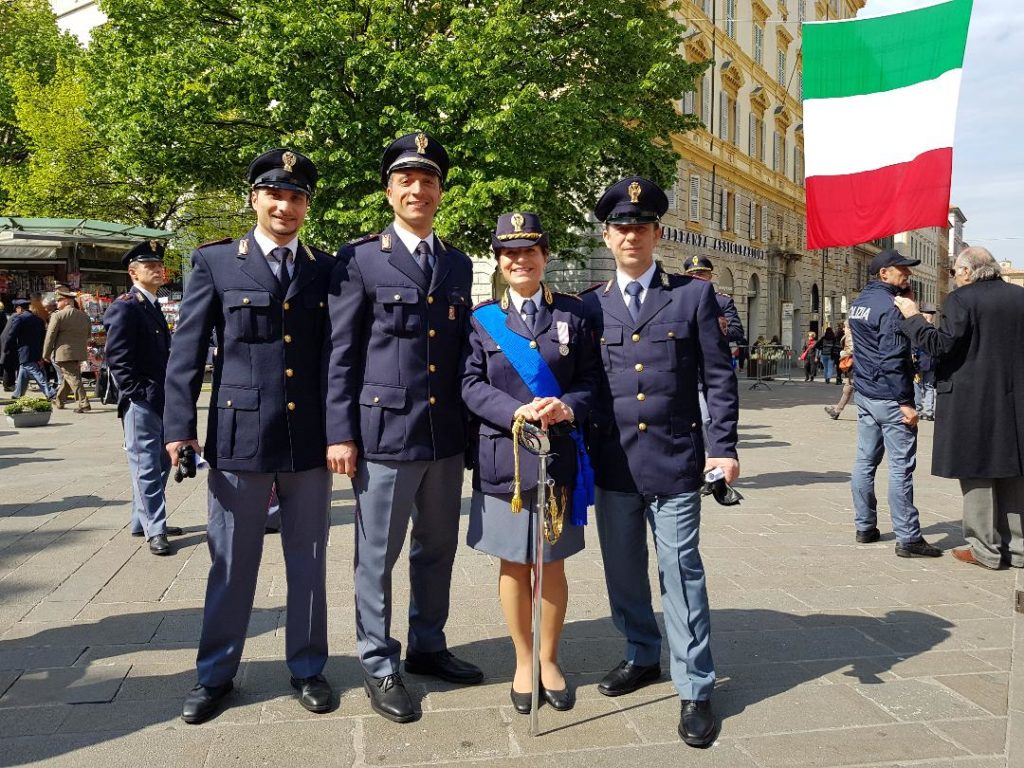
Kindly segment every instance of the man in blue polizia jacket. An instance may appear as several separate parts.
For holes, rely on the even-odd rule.
[[[875,474],[885,452],[889,459],[889,483],[888,500],[896,539],[895,552],[898,557],[938,557],[942,552],[924,540],[921,534],[918,511],[913,502],[913,474],[916,464],[918,414],[914,405],[914,371],[910,342],[900,329],[901,314],[894,305],[894,298],[907,293],[911,268],[921,261],[904,258],[897,250],[885,250],[873,258],[869,266],[872,279],[852,304],[848,320],[854,342],[856,373],[854,384],[858,411],[857,452],[851,479],[857,543],[874,543],[880,538],[877,522],[877,500],[874,488]]]

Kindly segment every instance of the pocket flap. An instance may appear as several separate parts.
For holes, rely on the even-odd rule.
[[[360,405],[393,409],[401,409],[405,407],[407,396],[407,387],[376,384],[365,384],[362,389],[359,401]]]
[[[236,308],[253,306],[256,307],[269,307],[271,302],[271,295],[267,292],[244,290],[227,290],[224,294],[224,305],[228,308]]]
[[[451,305],[459,306],[460,305],[464,306],[469,303],[466,294],[460,289],[453,289],[448,292],[448,300]]]
[[[688,336],[688,326],[684,323],[670,322],[668,323],[652,323],[650,326],[650,336],[648,340],[654,342],[661,342],[668,341],[679,338],[684,338]]]
[[[388,287],[377,287],[376,292],[376,302],[384,304],[415,304],[419,303],[419,292],[417,288],[413,287]]]
[[[250,411],[259,409],[259,389],[230,386],[222,386],[218,389],[217,402],[217,408],[229,408]]]
[[[606,326],[600,339],[601,344],[613,345],[622,344],[622,326]]]

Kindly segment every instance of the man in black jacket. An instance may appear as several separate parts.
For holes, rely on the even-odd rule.
[[[940,328],[929,324],[912,300],[897,297],[894,302],[905,318],[900,325],[912,342],[937,359],[936,380],[937,401],[932,474],[959,479],[964,499],[963,534],[969,546],[952,552],[957,560],[997,570],[1003,563],[1024,568],[1024,388],[1024,357],[1018,352],[1024,345],[1024,289],[1001,280],[999,264],[985,248],[969,247],[957,256],[953,272],[957,288],[944,303]]]

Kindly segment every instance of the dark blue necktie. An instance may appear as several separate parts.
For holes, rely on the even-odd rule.
[[[290,254],[290,249],[286,247],[276,247],[271,252],[271,257],[279,264],[279,268],[277,277],[280,284],[285,295],[287,295],[291,280],[291,276],[289,272],[288,265]]]
[[[627,305],[633,321],[637,322],[639,318],[641,305],[640,296],[643,290],[643,286],[637,281],[630,281],[625,288],[626,294],[630,296],[630,300]]]
[[[420,241],[414,251],[417,263],[427,279],[428,285],[431,281],[432,277],[432,265],[431,250],[426,241]]]
[[[535,318],[537,311],[537,307],[535,303],[532,299],[527,299],[522,306],[522,311],[525,316],[525,321],[528,329],[533,333],[535,326]]]

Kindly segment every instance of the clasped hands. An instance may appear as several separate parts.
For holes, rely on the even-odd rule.
[[[547,430],[549,426],[557,423],[574,421],[574,414],[571,408],[556,397],[537,397],[530,403],[523,404],[515,411],[513,421],[521,417],[528,421],[538,423],[543,430]]]

